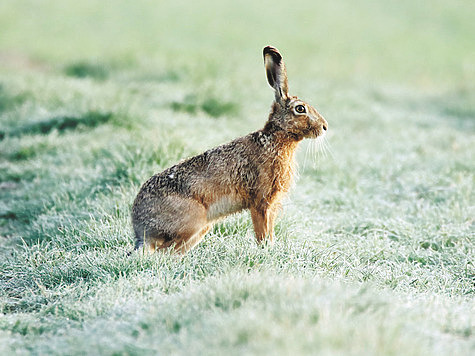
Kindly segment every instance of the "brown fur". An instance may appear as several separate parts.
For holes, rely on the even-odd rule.
[[[220,218],[245,209],[250,210],[257,241],[262,242],[268,237],[272,242],[273,236],[274,220],[279,209],[281,199],[291,186],[294,169],[294,154],[298,144],[303,138],[315,138],[323,134],[327,127],[325,119],[312,107],[294,96],[289,96],[286,71],[281,55],[275,48],[269,46],[264,48],[264,58],[268,81],[275,91],[275,100],[264,128],[179,163],[153,176],[143,185],[134,202],[132,209],[132,219],[135,235],[135,249],[146,248],[152,250],[167,248],[173,245],[176,251],[184,253],[196,245],[209,230],[214,222]],[[296,112],[302,109],[299,105],[304,105],[305,113]]]

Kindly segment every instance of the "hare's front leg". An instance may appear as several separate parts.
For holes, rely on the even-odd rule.
[[[280,203],[277,202],[272,205],[268,210],[268,222],[267,222],[269,238],[272,243],[273,241],[274,233],[275,219],[281,207]]]
[[[258,243],[262,243],[266,238],[270,231],[274,232],[273,231],[273,226],[269,226],[272,221],[273,225],[272,209],[267,208],[252,208],[250,209],[256,238]],[[269,240],[272,242],[272,232]]]

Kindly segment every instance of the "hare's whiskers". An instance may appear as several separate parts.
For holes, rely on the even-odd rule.
[[[327,138],[325,137],[324,136],[324,141],[326,149],[330,155],[332,159],[335,159],[333,152],[333,149],[332,151],[331,146]]]
[[[310,148],[310,144],[307,144],[306,147],[304,158],[304,169],[308,168],[307,167],[307,161],[309,153]]]
[[[318,143],[318,138],[312,142],[312,151],[313,165],[314,169],[316,167],[316,163],[318,162],[320,157],[319,152],[318,146],[319,142]]]

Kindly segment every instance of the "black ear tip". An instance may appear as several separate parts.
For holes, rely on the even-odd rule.
[[[271,55],[274,61],[278,64],[279,64],[282,59],[282,57],[278,50],[274,47],[270,46],[266,46],[263,50],[263,53],[264,59],[266,55]]]
[[[269,53],[267,52],[273,51],[278,52],[278,51],[275,47],[271,46],[268,46],[264,47],[263,51],[265,52],[263,53]]]

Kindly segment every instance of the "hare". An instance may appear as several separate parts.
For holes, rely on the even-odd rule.
[[[174,250],[180,253],[185,253],[196,245],[210,229],[215,221],[226,216],[246,209],[250,210],[256,239],[259,243],[268,238],[272,242],[275,217],[279,209],[281,199],[291,186],[294,170],[294,156],[298,143],[305,138],[315,138],[324,134],[328,126],[327,122],[313,107],[296,97],[289,95],[286,69],[280,53],[275,47],[267,46],[263,50],[265,68],[268,82],[275,92],[275,100],[264,128],[183,161],[153,176],[143,184],[133,204],[132,211],[132,221],[135,234],[135,250],[144,249],[152,251],[173,246]]]

